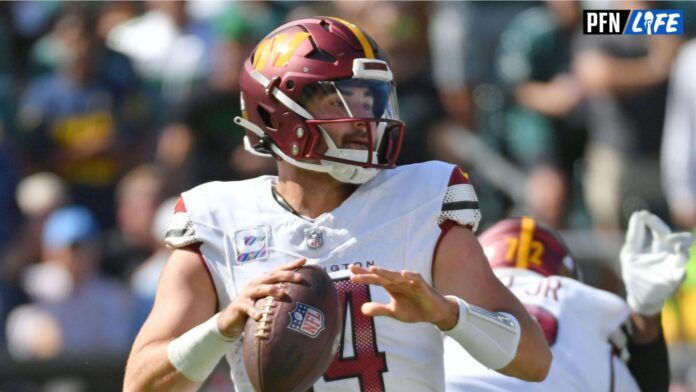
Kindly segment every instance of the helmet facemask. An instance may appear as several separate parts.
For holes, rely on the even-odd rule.
[[[326,81],[307,86],[300,98],[300,104],[314,119],[305,121],[309,135],[309,142],[303,156],[311,160],[318,160],[320,164],[333,168],[328,173],[341,182],[363,183],[375,176],[383,168],[391,168],[395,166],[403,136],[403,123],[398,120],[395,90],[391,84],[383,81],[363,79],[347,79],[339,81]]]

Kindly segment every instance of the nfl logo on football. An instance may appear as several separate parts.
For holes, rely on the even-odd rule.
[[[302,333],[312,338],[316,338],[323,329],[324,331],[324,314],[318,309],[300,302],[298,302],[293,310],[289,313],[291,321],[287,328]]]

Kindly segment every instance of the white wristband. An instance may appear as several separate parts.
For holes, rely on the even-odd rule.
[[[217,324],[219,313],[218,313],[205,322],[193,328],[170,342],[167,347],[167,356],[172,365],[183,375],[188,379],[195,382],[202,382],[207,378],[217,365],[222,357],[239,337],[225,337],[219,330]]]
[[[496,370],[501,369],[512,361],[516,354],[521,334],[521,330],[518,320],[510,314],[502,312],[494,312],[478,307],[469,304],[460,298],[453,296],[446,296],[457,300],[459,307],[459,318],[457,324],[451,329],[443,332],[448,336],[454,339],[468,351],[470,355],[486,367]]]

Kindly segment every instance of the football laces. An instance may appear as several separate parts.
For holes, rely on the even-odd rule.
[[[256,329],[253,337],[260,339],[268,339],[274,313],[274,310],[277,306],[277,304],[274,297],[269,296],[262,299],[266,301],[261,308],[262,315],[260,320],[256,324]]]

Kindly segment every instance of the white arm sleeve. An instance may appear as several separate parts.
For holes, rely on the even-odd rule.
[[[217,325],[218,313],[205,322],[193,328],[170,342],[167,347],[167,355],[170,362],[178,371],[188,379],[195,382],[201,382],[205,380],[215,368],[222,357],[232,345],[241,335],[237,337],[226,337],[219,331]]]
[[[459,319],[454,328],[443,333],[457,341],[474,358],[486,367],[496,370],[501,369],[512,361],[516,354],[521,334],[521,330],[518,320],[513,316],[507,313],[489,311],[469,304],[460,298],[453,296],[446,296],[456,299],[459,304]]]

